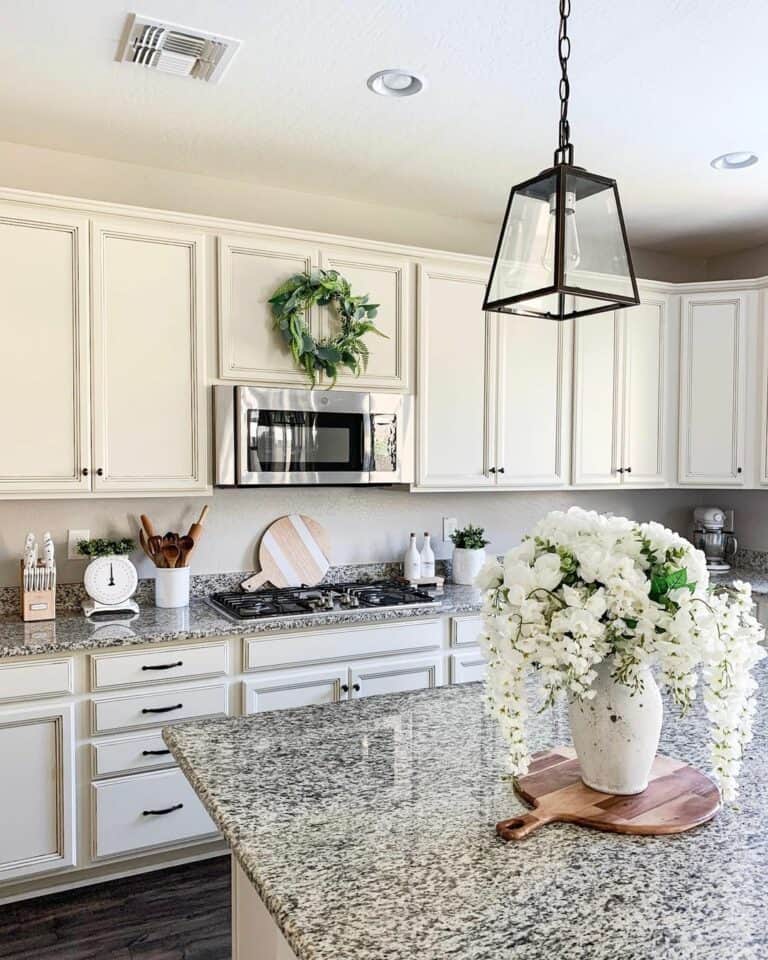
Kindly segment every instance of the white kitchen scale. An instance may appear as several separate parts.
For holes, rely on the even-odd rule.
[[[132,597],[138,585],[138,574],[132,562],[125,556],[110,555],[96,558],[90,562],[84,573],[84,587],[90,598],[82,602],[83,611],[86,617],[101,616],[105,614],[139,614],[139,607]]]

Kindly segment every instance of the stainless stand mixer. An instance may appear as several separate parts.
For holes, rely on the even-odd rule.
[[[724,572],[730,569],[729,561],[733,559],[738,548],[738,542],[733,532],[734,520],[734,510],[721,510],[717,507],[696,507],[694,513],[693,544],[705,553],[707,569],[711,572]]]

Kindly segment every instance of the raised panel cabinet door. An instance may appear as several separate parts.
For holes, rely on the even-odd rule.
[[[319,254],[316,246],[302,241],[269,237],[242,237],[235,235],[220,235],[219,240],[219,372],[221,379],[269,384],[307,385],[306,375],[297,368],[289,350],[274,327],[269,300],[279,286],[293,275],[311,270],[318,262]],[[311,332],[318,336],[319,322],[317,311],[313,309],[305,318]]]
[[[93,421],[94,429],[94,490],[101,492],[178,493],[204,491],[208,488],[206,410],[204,370],[205,319],[204,315],[205,235],[185,228],[132,221],[96,220],[92,226]]]
[[[743,466],[745,436],[746,394],[747,300],[743,294],[722,292],[708,295],[683,296],[681,307],[681,343],[680,438],[679,482],[688,484],[740,486],[746,481]]]
[[[417,469],[417,486],[424,488],[466,488],[491,487],[495,476],[490,472],[494,443],[493,417],[495,404],[492,363],[495,320],[483,312],[482,305],[487,277],[487,269],[451,261],[434,261],[419,265]]]
[[[567,451],[569,435],[568,425],[571,352],[571,325],[528,317],[498,315],[498,382],[496,479],[499,486],[522,486],[539,487],[560,486],[568,483]]]
[[[313,705],[337,703],[348,694],[347,671],[344,667],[328,670],[306,671],[276,671],[249,678],[243,685],[243,712],[247,715],[271,710],[290,709]]]
[[[3,772],[0,794],[0,882],[55,870],[75,864],[75,849],[73,749],[73,704],[14,711],[0,711],[0,768]]]
[[[573,485],[594,486],[620,484],[621,386],[620,368],[621,352],[620,320],[616,314],[609,312],[576,318],[574,322],[573,451]]]
[[[383,660],[374,662],[351,664],[349,672],[350,697],[354,698],[432,688],[442,684],[442,659],[438,656],[396,660]]]
[[[665,461],[666,413],[666,388],[668,373],[667,342],[668,322],[668,305],[666,299],[647,299],[639,305],[622,312],[624,331],[623,469],[622,477],[624,485],[640,485],[647,486],[664,484],[668,480]]]
[[[88,219],[67,213],[12,203],[0,204],[0,283],[3,298],[2,349],[0,361],[0,496],[64,494],[90,490],[89,365]]]
[[[379,310],[374,322],[385,337],[367,334],[363,341],[370,352],[367,368],[357,377],[347,372],[341,372],[338,383],[361,389],[406,391],[409,386],[410,345],[413,309],[411,297],[410,280],[412,265],[406,258],[352,248],[328,248],[321,249],[321,264],[324,269],[337,271],[349,281],[354,296],[369,294],[369,302],[379,304]],[[324,334],[336,335],[339,325],[335,312],[325,308],[320,312]]]

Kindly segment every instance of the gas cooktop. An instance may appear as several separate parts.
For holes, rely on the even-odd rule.
[[[326,584],[315,587],[307,587],[259,590],[253,593],[241,591],[230,591],[214,593],[209,599],[210,603],[234,620],[250,620],[289,616],[321,614],[359,609],[385,609],[422,607],[436,604],[440,602],[424,591],[392,581],[381,582]]]

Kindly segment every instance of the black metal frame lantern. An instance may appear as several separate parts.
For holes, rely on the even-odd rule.
[[[561,66],[559,144],[552,167],[511,189],[483,306],[488,311],[562,320],[639,304],[639,298],[616,181],[575,166],[567,114],[570,90],[567,69],[570,46],[567,28],[571,0],[560,0],[559,58]]]

